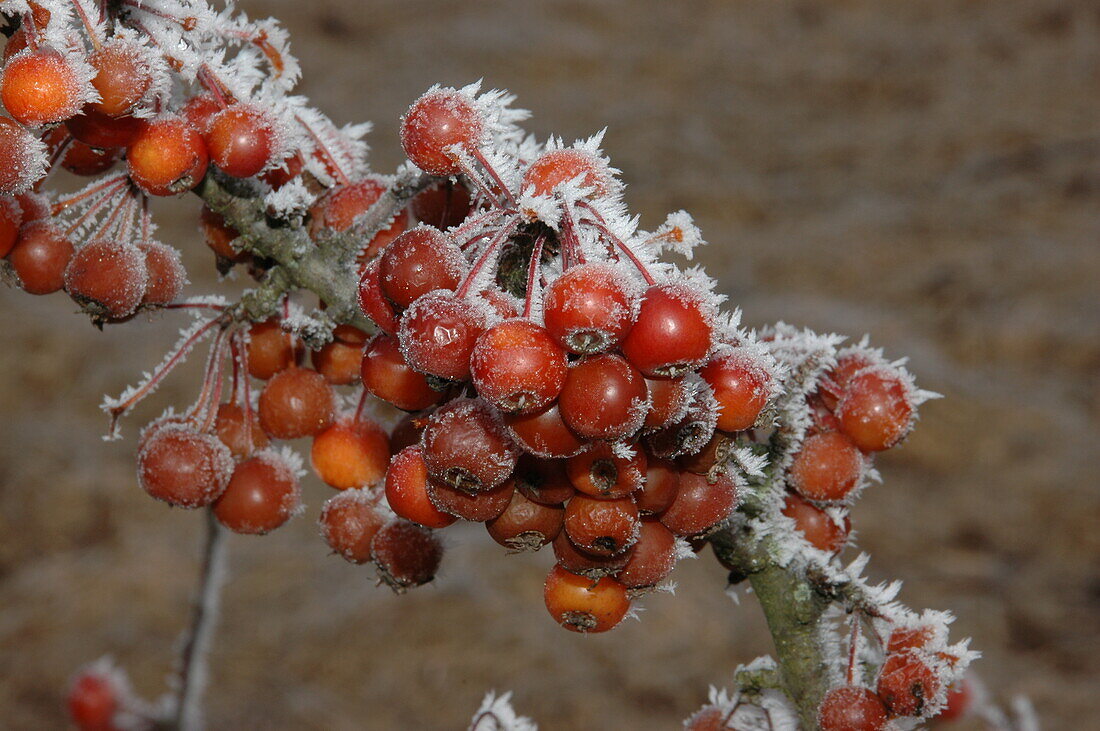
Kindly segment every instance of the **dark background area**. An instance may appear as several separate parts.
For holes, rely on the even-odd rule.
[[[851,0],[831,2],[366,2],[242,0],[242,10],[283,20],[304,70],[303,91],[339,122],[373,120],[374,167],[384,173],[400,162],[396,118],[433,82],[507,87],[535,114],[527,129],[572,140],[608,127],[605,147],[628,185],[627,200],[649,229],[681,206],[694,214],[710,243],[700,257],[753,326],[779,319],[857,337],[868,331],[892,358],[907,355],[921,385],[947,396],[924,407],[919,427],[904,447],[877,461],[886,483],[870,490],[853,511],[859,547],[872,553],[871,577],[906,580],[901,598],[911,606],[953,609],[956,636],[970,636],[985,656],[975,669],[998,695],[1030,695],[1048,728],[1081,728],[1100,713],[1100,502],[1095,457],[1100,439],[1100,135],[1100,13],[1094,3],[1033,0]],[[600,637],[578,637],[555,628],[542,607],[541,584],[551,558],[507,556],[477,528],[450,530],[444,570],[436,583],[400,598],[373,586],[373,571],[328,556],[313,522],[329,490],[310,477],[305,486],[306,515],[266,538],[231,537],[231,567],[207,700],[211,728],[462,728],[487,689],[513,689],[517,708],[547,729],[672,728],[704,701],[707,685],[727,685],[735,665],[772,650],[751,595],[735,606],[724,593],[724,573],[708,554],[677,568],[679,591],[647,599],[643,618]],[[62,296],[35,298],[5,289],[0,292],[0,424],[0,728],[58,727],[65,682],[76,666],[112,653],[147,696],[162,692],[196,575],[201,516],[153,503],[135,485],[132,440],[142,422],[193,397],[198,359],[178,374],[127,424],[125,441],[104,444],[99,401],[157,363],[176,335],[171,317],[95,332]],[[162,239],[183,248],[196,293],[235,287],[217,283],[196,227],[197,205],[187,199],[162,205]]]

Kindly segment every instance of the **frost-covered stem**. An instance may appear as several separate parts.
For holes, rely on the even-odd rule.
[[[203,726],[201,703],[202,695],[207,679],[207,656],[217,617],[225,570],[227,548],[226,531],[218,522],[212,510],[207,510],[206,518],[207,522],[199,586],[194,602],[191,624],[179,657],[178,680],[174,718],[174,726],[181,731],[196,731]]]
[[[726,529],[711,536],[710,540],[719,556],[733,564],[748,578],[763,610],[775,645],[780,677],[787,695],[797,709],[805,729],[816,729],[816,712],[829,680],[823,670],[827,665],[822,643],[823,615],[830,603],[810,582],[790,568],[780,566],[770,557],[766,541]]]

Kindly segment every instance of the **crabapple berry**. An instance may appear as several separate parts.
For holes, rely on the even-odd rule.
[[[464,94],[452,88],[437,88],[429,91],[416,100],[401,119],[400,136],[402,146],[410,161],[429,174],[439,176],[455,175],[461,172],[454,153],[450,150],[452,146],[468,150],[477,148],[483,133],[484,123],[474,101]]]
[[[838,553],[845,546],[850,530],[850,521],[846,518],[840,523],[825,511],[813,505],[793,493],[787,495],[782,514],[794,521],[795,527],[810,544],[819,550],[829,553]]]
[[[235,403],[222,403],[218,408],[215,423],[215,432],[220,440],[229,448],[233,456],[239,459],[250,456],[253,452],[266,448],[269,443],[269,439],[262,429],[255,411],[248,409],[247,414],[243,407]]]
[[[872,691],[863,687],[850,685],[832,688],[825,695],[818,710],[817,721],[822,731],[880,731],[885,728],[888,719],[885,706],[880,698]]]
[[[385,475],[390,456],[388,435],[373,421],[361,418],[343,417],[314,436],[311,448],[311,462],[314,470],[321,480],[330,486],[341,490],[372,485],[381,481]]]
[[[75,139],[92,147],[104,149],[128,147],[149,124],[148,120],[131,116],[111,117],[86,106],[81,113],[69,119],[64,125]]]
[[[384,295],[399,310],[405,309],[421,296],[439,289],[453,290],[457,288],[466,274],[468,266],[462,252],[448,235],[432,227],[422,225],[398,235],[381,253],[379,268],[379,284]]]
[[[419,411],[435,404],[442,398],[443,394],[433,388],[423,374],[411,369],[402,358],[396,338],[380,333],[366,347],[361,362],[360,375],[364,386],[372,395],[406,411]]]
[[[547,331],[560,344],[572,352],[580,354],[591,354],[609,350],[619,345],[632,326],[637,299],[633,284],[623,273],[610,264],[595,262],[571,267],[548,286],[544,294],[543,313]]]
[[[593,189],[592,197],[601,197],[607,194],[610,183],[610,176],[605,163],[591,153],[576,149],[560,149],[546,152],[533,161],[523,176],[523,187],[533,189],[534,195],[549,195],[561,184],[583,176],[582,186]]]
[[[891,369],[883,367],[864,369],[852,376],[835,410],[842,431],[863,451],[879,451],[891,448],[900,442],[910,431],[914,418],[914,409],[909,389],[901,376]]]
[[[789,481],[793,489],[806,499],[820,501],[834,501],[844,499],[854,488],[863,470],[864,459],[862,454],[851,441],[841,433],[829,431],[812,435],[806,438],[799,451],[795,456],[789,469]]]
[[[515,490],[508,505],[500,515],[486,522],[487,531],[494,541],[510,549],[517,551],[537,550],[553,541],[562,530],[565,511],[562,507],[542,504],[529,499],[520,490]]]
[[[542,327],[526,319],[510,319],[493,326],[480,335],[473,349],[470,366],[473,383],[481,397],[501,410],[508,412],[534,412],[547,407],[557,398],[566,381],[567,367],[566,354]]]
[[[120,707],[119,690],[108,675],[90,670],[79,675],[72,683],[68,692],[67,705],[70,718],[80,731],[111,731],[114,727],[114,718]]]
[[[461,183],[456,183],[448,179],[430,185],[415,196],[410,203],[410,208],[416,219],[426,224],[442,230],[457,226],[465,220],[471,211],[472,201],[469,189]]]
[[[315,370],[322,374],[328,382],[334,385],[348,385],[353,383],[361,377],[361,371],[363,356],[363,350],[362,345],[351,345],[335,339],[311,353],[311,362]]]
[[[923,714],[926,705],[933,700],[940,688],[940,681],[937,674],[918,651],[910,650],[887,655],[880,670],[877,688],[877,693],[892,716],[918,716]]]
[[[280,439],[293,439],[318,434],[333,422],[335,407],[335,396],[331,387],[320,374],[314,371],[297,367],[290,367],[278,373],[270,379],[260,395],[258,413],[261,427],[269,436]]]
[[[641,523],[637,507],[630,498],[599,499],[580,494],[569,500],[566,508],[564,529],[571,541],[580,549],[595,555],[611,556],[622,552],[637,542]]]
[[[557,563],[570,572],[596,580],[603,577],[615,575],[624,568],[629,559],[631,548],[614,556],[599,556],[583,551],[570,540],[564,529],[552,543],[555,558]]]
[[[13,120],[7,117],[0,116],[0,172],[0,192],[7,194],[21,193],[27,190],[43,176],[46,171],[44,162],[46,151],[44,143]]]
[[[357,301],[364,314],[383,332],[392,335],[397,332],[398,324],[397,314],[392,304],[385,296],[380,285],[380,264],[377,260],[370,263],[363,268],[360,278],[357,293]]]
[[[646,481],[647,459],[644,451],[634,446],[630,457],[623,457],[616,454],[608,442],[596,442],[587,450],[567,460],[566,467],[569,479],[577,490],[590,496],[602,498],[616,498],[628,496],[640,489]]]
[[[0,195],[0,258],[6,257],[17,241],[23,217],[22,208],[16,199],[9,195]]]
[[[642,428],[647,432],[655,431],[672,425],[683,417],[691,400],[689,390],[683,378],[645,378],[650,403]]]
[[[201,433],[186,425],[169,423],[150,427],[156,430],[146,436],[138,455],[139,482],[145,491],[155,498],[179,507],[196,508],[211,504],[224,492],[231,476],[233,462],[229,449],[214,435]]]
[[[568,428],[563,420],[557,403],[553,403],[541,410],[529,413],[504,414],[503,419],[516,443],[529,453],[543,458],[567,458],[580,452],[586,443]]]
[[[282,329],[279,321],[273,319],[255,323],[250,326],[247,350],[248,360],[248,369],[251,376],[261,380],[268,380],[278,373],[294,365],[298,360],[300,348],[294,336]]]
[[[711,360],[700,371],[700,375],[711,387],[719,407],[717,428],[726,432],[734,432],[751,428],[755,424],[768,400],[771,386],[771,376],[755,357],[743,351],[734,351]]]
[[[660,513],[667,509],[675,499],[679,489],[680,479],[680,473],[675,464],[668,460],[652,457],[648,457],[645,475],[641,489],[635,495],[635,500],[642,515]]]
[[[87,61],[97,73],[90,82],[100,96],[100,101],[91,103],[92,109],[112,117],[118,117],[127,114],[137,105],[152,86],[153,77],[140,48],[134,42],[115,38],[92,53]]]
[[[252,256],[246,251],[239,251],[231,244],[239,238],[239,232],[227,223],[222,215],[203,205],[200,214],[200,226],[207,244],[220,260],[224,260],[230,264],[248,261]]]
[[[64,273],[74,253],[72,244],[60,229],[48,221],[34,221],[24,225],[14,246],[7,256],[8,260],[19,279],[20,285],[29,294],[43,295],[58,291],[64,286]]]
[[[622,354],[647,377],[675,377],[702,365],[711,349],[713,340],[713,307],[701,293],[682,283],[664,283],[651,285],[642,296],[637,318],[621,345]]]
[[[736,486],[732,479],[726,474],[719,474],[713,482],[705,476],[687,472],[681,472],[676,496],[668,507],[659,516],[662,523],[677,536],[688,537],[700,535],[730,516],[738,505],[738,494]]]
[[[626,565],[616,576],[617,580],[629,589],[640,589],[656,585],[671,573],[676,563],[677,537],[656,519],[648,519],[641,522],[637,541],[630,552],[630,557]]]
[[[294,515],[298,508],[300,491],[297,476],[291,466],[275,451],[266,450],[237,464],[229,483],[224,492],[213,504],[214,515],[222,525],[237,533],[257,535],[265,534],[283,525]]]
[[[629,610],[630,602],[625,587],[617,581],[608,577],[601,578],[596,583],[585,577],[571,573],[558,565],[551,569],[544,586],[544,600],[549,613],[560,625],[574,632],[602,632],[611,629],[621,622]]]
[[[561,417],[567,426],[579,436],[590,439],[614,439],[626,437],[636,432],[644,421],[648,401],[645,380],[635,367],[622,357],[612,354],[601,354],[578,361],[570,366],[558,403]]]
[[[323,504],[319,520],[321,534],[330,548],[349,562],[360,564],[371,561],[371,543],[375,535],[388,521],[378,509],[376,497],[367,489],[348,489],[334,495]]]
[[[127,150],[130,177],[137,186],[149,195],[168,196],[188,191],[199,184],[204,176],[208,165],[208,155],[206,145],[200,135],[183,118],[176,116],[164,116],[150,122],[141,129],[130,143]]]
[[[434,507],[453,516],[472,522],[484,522],[495,518],[502,514],[507,507],[515,490],[514,481],[508,480],[487,490],[471,493],[438,480],[429,478],[426,488],[427,496]]]
[[[224,173],[237,178],[247,178],[258,174],[269,164],[278,144],[277,134],[270,116],[260,108],[244,104],[234,104],[212,116],[208,128],[203,137],[209,150],[210,158]]]
[[[520,456],[513,474],[517,489],[530,499],[545,505],[562,505],[577,492],[568,478],[564,461],[557,459],[543,459],[527,454]]]
[[[402,593],[409,588],[425,584],[433,579],[441,563],[443,548],[437,536],[430,530],[409,521],[399,519],[390,522],[377,531],[371,542],[371,555],[377,567],[381,579],[397,593]]]
[[[517,453],[489,406],[483,402],[470,399],[456,399],[441,407],[430,416],[421,437],[424,458],[430,475],[455,488],[471,493],[489,490],[503,483],[512,473],[516,465]]]
[[[385,476],[385,496],[390,508],[399,516],[429,528],[437,529],[446,527],[457,521],[455,516],[437,509],[428,497],[428,472],[419,445],[412,445],[404,448],[393,456]]]
[[[316,238],[326,231],[341,232],[351,228],[357,218],[371,208],[388,189],[386,182],[377,176],[370,176],[357,182],[338,185],[328,190],[310,209],[310,235]],[[402,208],[396,215],[388,227],[384,228],[375,235],[360,254],[360,259],[370,258],[387,248],[392,241],[406,230],[409,219],[408,212]]]
[[[478,307],[450,292],[439,291],[426,294],[415,301],[402,315],[397,332],[401,350],[408,364],[417,371],[449,380],[462,381],[470,378],[470,360],[477,339],[487,327],[484,315]]]
[[[72,59],[51,48],[42,47],[36,50],[29,48],[10,57],[4,66],[0,86],[0,98],[8,112],[18,122],[32,127],[64,121],[78,113],[85,99],[93,93],[89,82],[82,77]]]
[[[141,302],[149,281],[145,254],[129,242],[100,239],[86,244],[76,251],[69,263],[64,274],[66,290],[73,299],[96,318],[117,320],[132,314]]]

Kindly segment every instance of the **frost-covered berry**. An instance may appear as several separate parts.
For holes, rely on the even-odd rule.
[[[227,262],[225,269],[233,264],[248,261],[251,257],[247,251],[238,251],[233,245],[240,235],[238,231],[228,224],[223,216],[204,205],[200,213],[200,227],[207,245],[221,261]]]
[[[846,517],[840,522],[827,512],[813,505],[794,494],[788,494],[781,513],[794,521],[796,530],[813,546],[819,550],[829,553],[836,553],[842,550],[847,541],[850,530],[850,520]]]
[[[465,276],[469,267],[460,249],[448,235],[434,228],[422,225],[401,234],[390,243],[381,254],[379,267],[379,285],[386,298],[399,310],[405,309],[421,296],[436,290],[453,290],[457,288]]]
[[[261,426],[269,436],[279,439],[293,439],[317,434],[329,426],[334,419],[335,405],[335,395],[331,387],[322,376],[314,371],[297,367],[291,367],[278,373],[270,379],[260,395],[258,413]]]
[[[431,175],[443,176],[459,174],[460,170],[453,147],[469,150],[477,147],[483,134],[484,122],[473,100],[466,95],[452,88],[435,88],[427,92],[414,102],[401,120],[400,137],[403,148],[410,161]]]
[[[76,140],[93,147],[103,149],[128,147],[149,123],[147,119],[129,116],[112,117],[85,106],[82,113],[72,117],[64,125]]]
[[[109,116],[118,117],[127,114],[140,102],[152,86],[153,78],[146,55],[138,44],[129,40],[115,38],[92,53],[88,61],[96,73],[90,82],[100,97],[100,101],[91,103],[90,108]]]
[[[565,352],[550,336],[545,329],[529,320],[516,318],[502,322],[486,330],[477,340],[471,359],[471,371],[473,382],[480,396],[501,410],[507,412],[529,412],[538,411],[550,405],[558,396],[566,381],[567,361]]]
[[[138,244],[137,248],[143,253],[147,277],[146,287],[141,300],[141,305],[165,305],[177,299],[187,281],[186,272],[182,264],[179,251],[163,243],[150,241]]]
[[[311,361],[313,368],[323,375],[328,382],[333,385],[349,385],[360,379],[363,354],[362,344],[349,344],[336,339],[311,352]]]
[[[453,487],[471,493],[488,490],[502,484],[512,473],[516,464],[517,452],[489,406],[483,402],[470,399],[456,399],[441,407],[431,415],[421,437],[424,458],[431,476]]]
[[[682,283],[653,284],[643,295],[636,320],[623,342],[621,349],[626,358],[647,377],[674,377],[701,366],[710,352],[713,342],[713,323],[715,315],[713,307],[703,294]]]
[[[836,414],[842,431],[863,451],[881,451],[897,445],[912,428],[915,412],[909,387],[897,372],[887,367],[861,369],[848,381],[844,394],[837,405]]]
[[[595,442],[590,448],[580,454],[570,458],[566,462],[567,473],[571,482],[577,490],[590,496],[601,498],[615,498],[624,497],[638,491],[646,481],[647,469],[647,460],[646,453],[637,447],[629,448],[629,455],[617,454],[609,442]]]
[[[736,486],[731,478],[725,474],[718,475],[712,483],[706,476],[688,472],[681,472],[676,496],[668,507],[659,516],[661,522],[675,534],[682,537],[688,537],[700,535],[732,515],[738,504],[738,495]]]
[[[769,397],[772,383],[772,376],[756,356],[739,349],[711,360],[700,371],[700,376],[711,386],[719,408],[717,428],[726,432],[739,431],[750,428],[755,424]]]
[[[145,438],[138,454],[138,472],[140,485],[151,496],[177,507],[196,508],[211,504],[225,491],[233,469],[233,460],[228,448],[213,435],[200,433],[187,425],[168,423],[150,427],[151,432]]]
[[[641,523],[637,507],[630,497],[604,499],[578,494],[567,502],[564,529],[572,542],[579,548],[593,555],[609,556],[621,553],[633,545],[637,541]]]
[[[629,560],[630,549],[616,555],[608,556],[598,556],[584,551],[575,545],[569,538],[564,529],[553,542],[552,546],[557,564],[568,571],[595,580],[608,576],[613,576],[623,569]]]
[[[887,655],[880,670],[877,692],[890,714],[894,716],[920,716],[932,701],[940,688],[940,679],[923,654],[913,649],[901,652]]]
[[[361,310],[382,332],[392,335],[397,332],[398,324],[397,315],[392,303],[385,297],[380,285],[380,263],[376,260],[364,266],[361,273],[357,293],[357,300]]]
[[[535,195],[549,195],[561,184],[580,177],[584,187],[593,188],[592,197],[601,197],[607,194],[610,183],[610,174],[605,163],[590,152],[577,149],[560,149],[545,152],[534,161],[525,172],[523,180],[524,187],[532,189]]]
[[[819,708],[817,718],[821,731],[880,731],[885,728],[888,718],[883,702],[873,691],[863,687],[849,685],[830,689],[825,695]]]
[[[55,128],[42,138],[49,149],[51,156],[61,154],[60,164],[63,168],[76,175],[93,176],[104,172],[112,167],[121,157],[123,151],[117,148],[113,149],[94,148],[74,138],[63,125]],[[64,153],[60,151],[64,146]]]
[[[0,82],[0,98],[8,112],[16,120],[25,125],[37,126],[64,121],[79,112],[84,103],[95,96],[88,78],[72,59],[51,48],[43,47],[37,50],[27,49],[9,58],[5,64]]]
[[[541,410],[529,413],[505,414],[503,419],[511,435],[518,445],[530,454],[545,458],[567,458],[576,454],[585,447],[586,441],[570,430],[563,420],[557,402]]]
[[[477,339],[487,327],[484,312],[474,304],[450,292],[440,291],[426,294],[414,302],[401,316],[398,331],[400,348],[408,364],[417,371],[449,380],[462,381],[470,378],[470,359]]]
[[[377,484],[384,478],[390,457],[390,452],[388,436],[377,423],[365,418],[342,417],[330,426],[315,435],[311,447],[311,464],[318,477],[329,486],[341,490]]]
[[[500,516],[508,506],[515,489],[514,482],[509,480],[489,489],[471,493],[466,490],[429,477],[426,491],[430,501],[435,508],[458,518],[473,522],[485,522]]]
[[[28,190],[45,175],[47,162],[46,145],[11,118],[0,116],[0,193],[11,194],[21,193]]]
[[[487,531],[494,541],[514,551],[524,551],[537,550],[553,541],[562,530],[565,511],[561,506],[547,505],[532,500],[519,490],[515,490],[512,494],[509,504],[501,514],[486,523]]]
[[[319,520],[321,534],[331,549],[349,562],[361,564],[371,560],[371,543],[375,535],[386,523],[387,519],[379,509],[376,498],[368,489],[349,489],[336,494],[324,503]]]
[[[820,501],[834,501],[844,499],[856,485],[863,469],[864,456],[849,439],[841,433],[829,431],[808,436],[794,457],[788,473],[790,486],[806,499]]]
[[[247,104],[234,104],[216,114],[210,120],[208,128],[203,136],[212,162],[228,175],[239,178],[253,177],[269,165],[278,145],[278,136],[270,115],[260,108]]]
[[[165,196],[173,195],[190,190],[199,184],[206,172],[208,161],[207,147],[202,138],[183,118],[176,116],[164,116],[150,122],[141,129],[130,143],[127,152],[130,177],[138,187],[150,195]]]
[[[456,521],[456,517],[435,507],[430,500],[428,493],[428,471],[419,445],[411,445],[402,449],[391,458],[385,477],[385,496],[390,508],[399,516],[429,528],[437,529],[447,527]]]
[[[70,685],[66,701],[69,717],[80,731],[108,731],[113,728],[114,719],[121,706],[120,690],[110,675],[102,672],[96,672],[92,667],[77,676]]]
[[[641,522],[638,538],[631,551],[629,561],[616,577],[618,581],[629,589],[641,589],[654,586],[666,578],[674,569],[677,558],[677,540],[675,535],[656,519],[646,519]]]
[[[556,622],[569,630],[582,633],[607,631],[620,623],[630,609],[630,603],[625,586],[607,576],[595,582],[585,577],[572,573],[556,565],[550,572],[544,585],[544,598],[547,609]]]
[[[570,366],[558,403],[561,416],[566,425],[579,436],[590,439],[617,439],[632,435],[642,426],[647,408],[647,392],[644,378],[632,364],[618,355],[601,354],[576,362]]]
[[[300,349],[293,335],[283,330],[278,320],[272,319],[252,324],[249,330],[249,339],[247,348],[249,373],[256,379],[266,380],[297,363]]]
[[[6,257],[14,246],[18,238],[23,219],[22,207],[13,195],[0,195],[0,258]]]
[[[253,452],[266,448],[270,441],[262,429],[256,411],[249,409],[247,413],[243,407],[235,403],[222,403],[218,409],[215,422],[215,432],[220,440],[229,448],[234,457],[241,459],[250,456]]]
[[[75,252],[65,271],[65,287],[70,296],[87,311],[97,318],[116,320],[132,314],[141,302],[149,280],[145,254],[135,246],[127,242],[103,239],[86,244]]]
[[[530,499],[545,505],[560,506],[575,495],[576,491],[568,477],[564,462],[559,459],[544,459],[525,454],[519,458],[513,474],[517,489]]]
[[[649,397],[649,407],[646,413],[643,429],[647,432],[651,432],[671,426],[685,415],[687,407],[692,401],[690,391],[683,377],[679,378],[645,378]]]
[[[618,346],[626,336],[633,324],[637,297],[635,284],[620,270],[606,263],[595,262],[570,268],[548,286],[544,294],[543,312],[547,331],[564,347],[574,353],[589,354],[607,351]]]
[[[342,232],[350,228],[358,216],[369,210],[389,188],[384,180],[375,175],[362,180],[347,184],[335,186],[318,199],[310,210],[310,234],[316,238],[326,231]],[[403,209],[395,215],[390,225],[377,233],[367,245],[361,254],[361,258],[371,258],[383,250],[408,227],[409,218],[407,210]]]
[[[442,392],[433,389],[424,375],[411,369],[401,355],[396,338],[380,333],[366,347],[361,363],[360,374],[364,387],[376,397],[406,411],[419,411],[435,404],[443,397]]]
[[[640,512],[644,515],[661,513],[669,507],[675,499],[679,489],[680,477],[680,472],[674,463],[668,460],[652,457],[648,457],[645,475],[641,489],[634,496]]]
[[[409,588],[425,584],[433,579],[442,560],[443,548],[437,536],[430,530],[405,520],[394,520],[378,530],[371,542],[371,554],[382,580],[396,592],[401,594]]]
[[[265,450],[250,458],[238,463],[225,490],[213,505],[214,514],[222,525],[237,533],[257,535],[265,534],[281,526],[289,520],[298,510],[300,489],[297,476],[293,467],[278,453],[272,450]]]
[[[471,211],[472,201],[469,189],[463,183],[456,183],[450,180],[443,180],[426,188],[416,195],[411,202],[410,207],[413,215],[421,222],[439,229],[444,230],[458,225],[464,221]]]

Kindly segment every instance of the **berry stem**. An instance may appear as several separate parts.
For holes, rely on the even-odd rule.
[[[541,260],[545,236],[540,234],[533,247],[529,263],[526,289],[525,296],[525,304],[522,318],[530,319],[535,299],[535,291],[539,284],[539,276],[541,269]]]
[[[221,590],[225,580],[227,548],[226,531],[215,518],[213,511],[208,509],[206,513],[206,527],[198,589],[194,598],[191,623],[184,640],[178,661],[177,676],[178,683],[175,698],[173,718],[175,727],[183,731],[197,731],[203,727],[201,702],[207,679],[207,665],[208,653],[215,626],[220,603]]]
[[[72,4],[75,10],[86,30],[87,35],[91,42],[94,50],[99,50],[102,46],[102,41],[99,36],[95,31],[95,27],[88,17],[83,6],[79,0],[72,0]]]
[[[507,200],[510,206],[513,210],[518,209],[518,205],[514,196],[495,169],[484,156],[478,148],[474,147],[468,151],[474,159],[476,159],[485,170]]]
[[[51,215],[56,216],[73,205],[102,193],[107,193],[119,186],[128,182],[128,176],[124,173],[118,173],[104,179],[100,183],[92,185],[78,192],[63,198],[54,203],[51,209]]]
[[[641,274],[649,286],[655,285],[656,281],[643,263],[634,253],[628,245],[612,232],[599,212],[586,203],[579,202],[593,217],[593,223],[615,246],[620,252],[626,256]]]
[[[582,250],[576,228],[576,223],[573,216],[571,207],[565,203],[562,208],[562,219],[561,230],[565,251],[563,258],[568,261],[563,261],[564,269],[568,269],[575,265],[586,263],[586,259]]]
[[[518,219],[513,219],[498,231],[491,241],[487,244],[484,250],[469,272],[456,293],[457,297],[462,298],[467,296],[472,285],[480,273],[490,261],[494,259],[500,247],[517,228],[519,223]]]
[[[295,119],[299,124],[308,134],[314,143],[316,151],[320,153],[324,160],[333,172],[338,184],[344,186],[350,185],[350,179],[318,134],[313,129],[301,116],[295,114]]]

